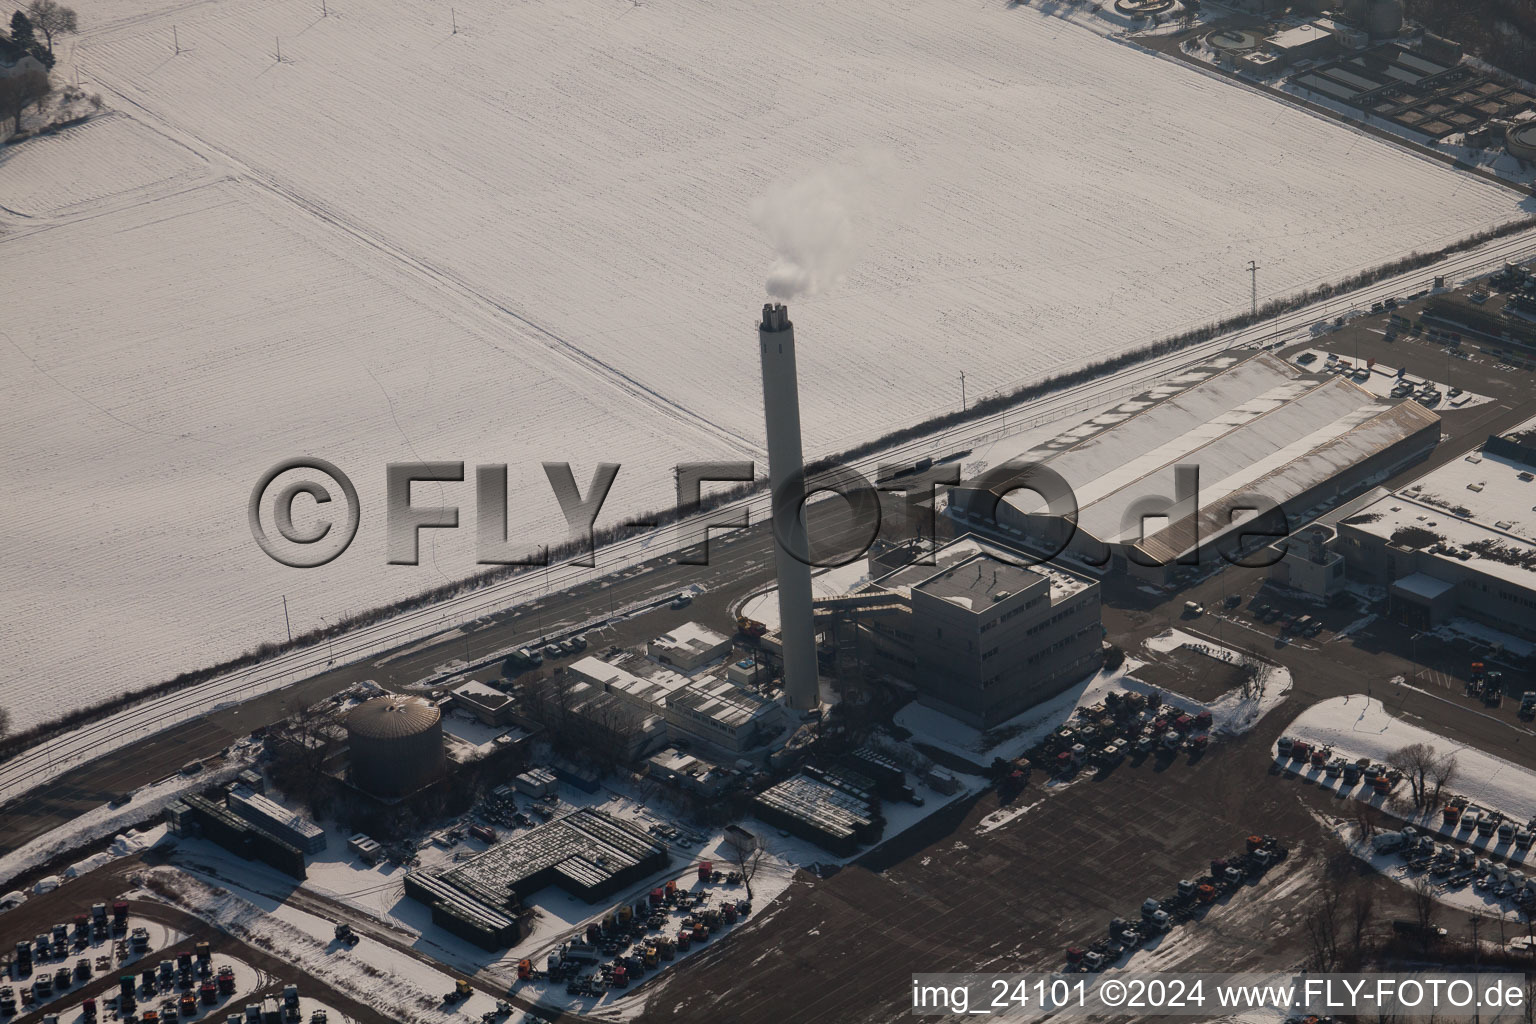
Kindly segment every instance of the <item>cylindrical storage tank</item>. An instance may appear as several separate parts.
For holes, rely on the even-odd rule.
[[[1403,8],[1401,0],[1373,0],[1370,10],[1369,31],[1373,37],[1389,37],[1398,35],[1402,29],[1403,19]]]
[[[384,797],[404,796],[445,775],[445,760],[440,711],[429,701],[413,696],[386,696],[372,699],[357,706],[346,717],[352,781],[365,791]]]
[[[1506,131],[1506,148],[1511,155],[1525,161],[1536,162],[1536,121],[1524,121],[1513,125]]]

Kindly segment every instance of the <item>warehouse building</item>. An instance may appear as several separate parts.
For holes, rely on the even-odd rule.
[[[691,677],[634,655],[618,664],[588,656],[567,667],[567,674],[612,698],[628,703],[636,714],[657,717],[665,724],[665,735],[673,739],[700,740],[736,753],[764,744],[783,729],[782,706],[756,692],[709,673]]]
[[[963,523],[1015,538],[1028,547],[1091,572],[1126,572],[1159,583],[1172,582],[1178,570],[1248,557],[1304,521],[1387,478],[1432,451],[1440,437],[1440,417],[1414,401],[1379,398],[1343,377],[1307,373],[1271,354],[1263,353],[1228,367],[1217,361],[1193,372],[1196,382],[1173,381],[1022,457],[1055,474],[1071,491],[1053,509],[1041,495],[984,476],[953,491],[951,513]]]
[[[838,784],[840,779],[827,780],[804,772],[766,790],[754,799],[753,808],[756,816],[768,824],[814,843],[839,856],[851,856],[860,846],[878,841],[883,833],[883,820],[878,813],[878,802],[871,792],[860,792],[856,788]]]
[[[514,944],[527,934],[528,928],[524,926],[528,919],[525,915],[514,915],[473,897],[436,875],[421,871],[411,871],[405,876],[403,886],[406,895],[428,906],[434,923],[449,933],[489,950],[503,949]]]
[[[1102,634],[1099,584],[1088,577],[1057,565],[1026,566],[1023,553],[969,534],[929,552],[927,557],[881,575],[855,594],[816,601],[818,619],[845,615],[857,618],[869,666],[914,687],[921,702],[980,729],[995,725],[1058,693],[1099,668]],[[889,565],[890,552],[870,564]],[[915,558],[915,548],[900,552]]]
[[[318,853],[326,849],[326,838],[323,828],[265,796],[237,786],[229,790],[226,797],[226,805],[234,814],[272,834],[308,854]]]
[[[203,796],[194,794],[168,804],[165,814],[168,823],[174,832],[181,835],[197,834],[244,858],[258,860],[303,881],[307,876],[304,852],[297,847],[263,828],[240,817],[227,808]]]
[[[1387,587],[1390,615],[1415,629],[1432,628],[1454,616],[1464,616],[1517,636],[1536,637],[1536,448],[1535,418],[1508,435],[1489,438],[1482,449],[1432,471],[1406,487],[1381,498],[1339,523],[1337,546],[1351,579]]]
[[[518,833],[439,877],[441,882],[489,908],[503,911],[513,908],[537,890],[553,884],[591,904],[663,870],[670,861],[666,845],[638,825],[591,808],[583,808],[534,828]]]

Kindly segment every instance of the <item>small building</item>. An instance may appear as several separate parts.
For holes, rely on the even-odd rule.
[[[959,791],[959,780],[951,773],[939,768],[932,768],[923,774],[923,781],[930,787],[941,794],[952,795]]]
[[[557,779],[553,772],[545,768],[533,768],[518,775],[514,781],[515,786],[518,791],[536,799],[541,799],[556,792],[557,786]]]
[[[1288,68],[1304,60],[1324,59],[1337,53],[1341,47],[1334,23],[1330,19],[1318,18],[1301,25],[1276,33],[1266,39],[1266,46]]]
[[[672,746],[648,757],[646,764],[648,776],[684,792],[705,796],[714,796],[724,790],[732,780],[733,776],[711,763]]]
[[[241,818],[277,836],[305,853],[317,853],[326,849],[326,837],[324,831],[312,821],[264,796],[237,787],[226,794],[226,807]]]
[[[766,666],[759,660],[749,657],[730,663],[726,669],[726,679],[737,686],[746,687],[752,687],[766,681],[769,677],[769,672]]]
[[[377,863],[382,853],[381,844],[361,832],[350,837],[348,841],[348,848],[363,861],[370,865]]]
[[[36,57],[22,51],[6,39],[0,39],[0,79],[15,77],[32,72],[47,74],[47,69]]]
[[[1337,534],[1333,527],[1315,522],[1284,542],[1285,551],[1282,557],[1269,567],[1269,577],[1275,582],[1316,597],[1329,598],[1344,589],[1347,583],[1343,556],[1331,549]]]
[[[684,672],[694,672],[710,662],[729,655],[732,645],[731,639],[696,622],[687,622],[668,633],[651,640],[648,645],[647,653],[658,661],[675,667]]]
[[[515,706],[510,696],[480,681],[470,680],[453,689],[450,695],[452,703],[473,715],[485,725],[495,727],[507,724],[513,720]]]

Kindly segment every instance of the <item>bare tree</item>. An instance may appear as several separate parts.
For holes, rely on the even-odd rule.
[[[1439,906],[1431,879],[1426,875],[1418,878],[1412,887],[1412,898],[1419,939],[1424,953],[1427,954],[1436,936],[1436,922]]]
[[[1350,901],[1349,914],[1351,961],[1350,968],[1358,971],[1365,961],[1365,937],[1374,913],[1374,893],[1368,885],[1357,886]]]
[[[55,0],[30,0],[26,8],[27,15],[35,28],[43,33],[49,54],[53,53],[55,35],[73,34],[78,32],[78,21],[76,12],[71,8],[61,5]]]
[[[1375,834],[1378,828],[1380,813],[1378,809],[1363,801],[1357,801],[1356,806],[1356,819],[1360,840],[1365,841]]]
[[[1305,930],[1311,951],[1311,965],[1317,972],[1328,973],[1336,971],[1340,964],[1339,936],[1341,929],[1341,895],[1336,885],[1329,883],[1322,888],[1318,904],[1305,920]]]
[[[0,707],[0,739],[9,734],[11,726],[11,716],[8,708]]]
[[[1433,747],[1424,743],[1414,743],[1403,747],[1388,756],[1387,764],[1403,773],[1410,783],[1414,808],[1422,808],[1425,803],[1427,779],[1439,759]]]
[[[0,118],[11,118],[13,122],[13,131],[19,133],[21,129],[21,117],[29,105],[37,104],[52,92],[52,87],[47,74],[41,71],[30,71],[0,79]]]
[[[1428,778],[1432,794],[1428,801],[1430,808],[1439,807],[1442,791],[1456,779],[1458,772],[1458,761],[1453,751],[1435,759],[1430,767]]]
[[[752,899],[752,881],[758,870],[764,855],[764,847],[760,839],[754,835],[750,841],[738,838],[730,843],[732,860],[741,876],[748,900]]]

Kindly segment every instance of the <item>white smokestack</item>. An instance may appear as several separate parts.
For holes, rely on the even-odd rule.
[[[781,633],[784,653],[784,687],[788,705],[795,710],[810,710],[820,703],[812,605],[811,566],[785,549],[786,545],[806,556],[809,550],[802,514],[804,493],[803,462],[793,327],[784,304],[764,304],[759,336],[774,524],[785,523],[782,539],[775,532],[775,553]]]

